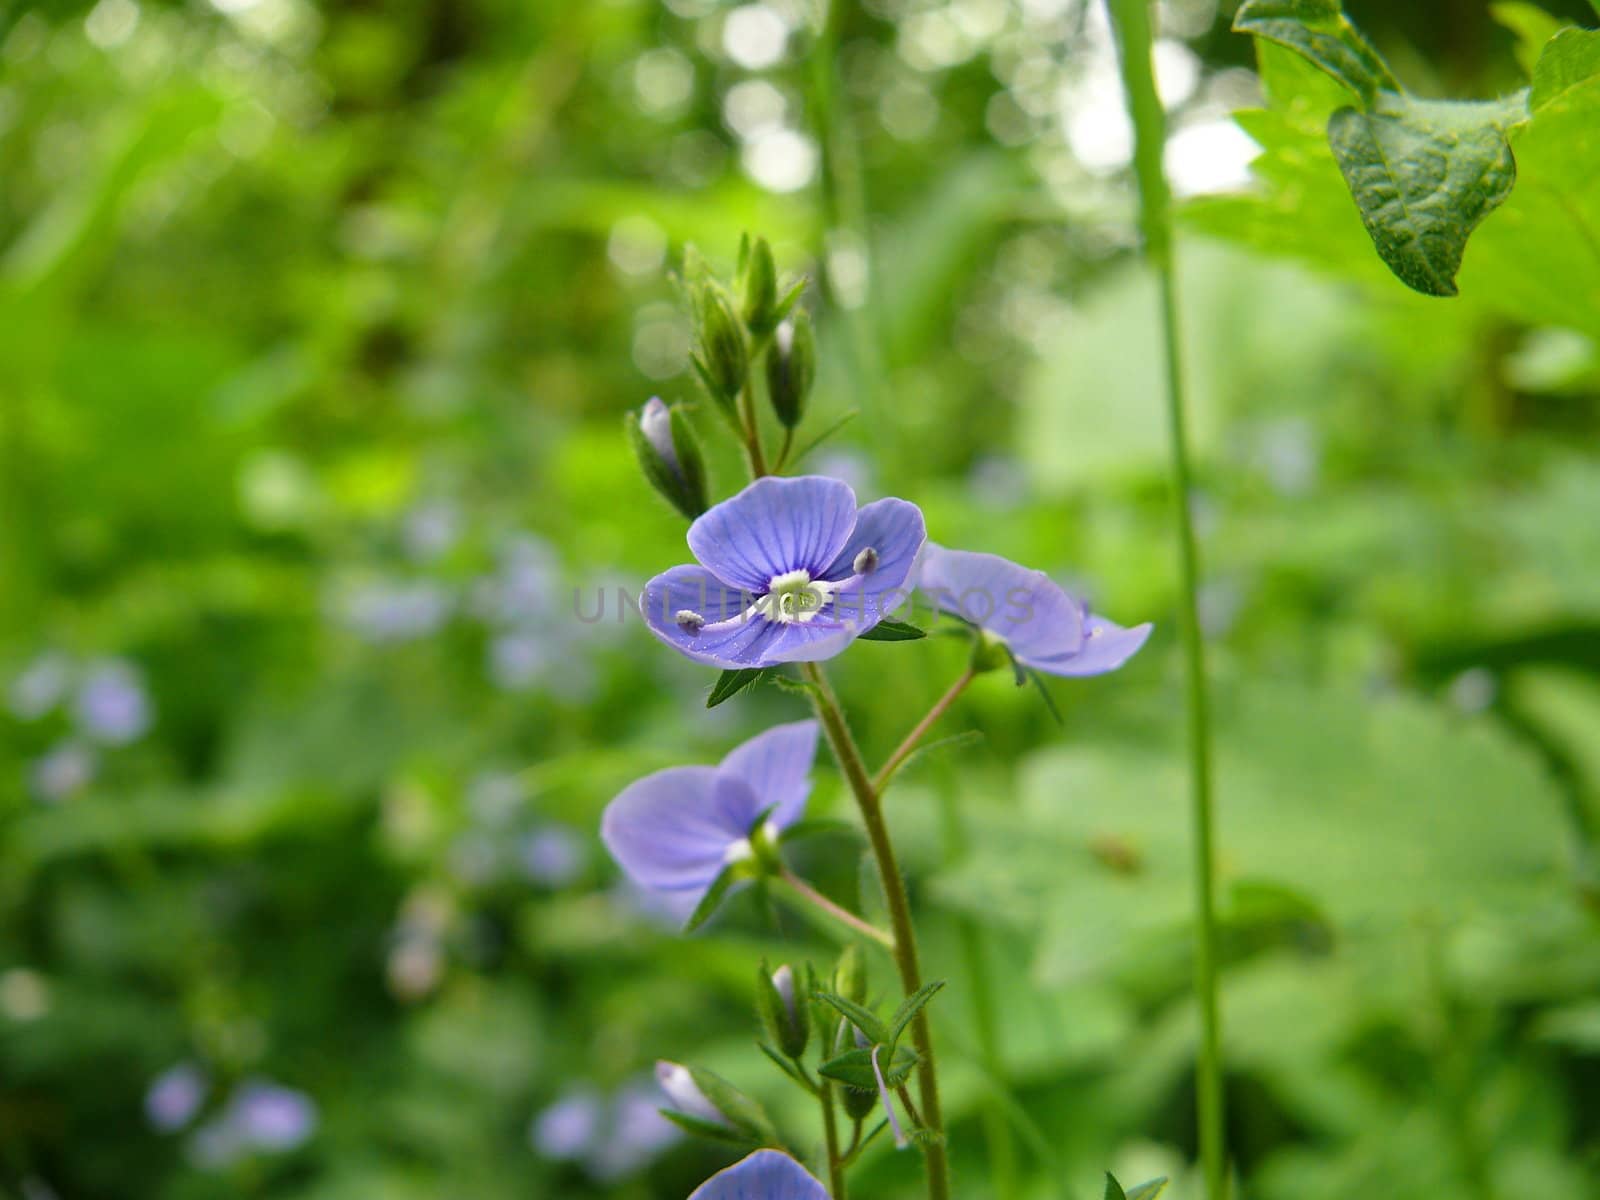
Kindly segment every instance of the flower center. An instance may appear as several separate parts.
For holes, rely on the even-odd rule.
[[[821,612],[831,595],[832,588],[824,582],[813,582],[807,569],[800,569],[775,576],[770,580],[768,593],[756,602],[754,607],[770,620],[782,623],[809,622]]]

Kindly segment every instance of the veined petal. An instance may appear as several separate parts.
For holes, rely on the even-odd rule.
[[[719,1173],[691,1194],[688,1200],[828,1200],[825,1188],[798,1163],[787,1155],[773,1150],[759,1150],[735,1165]]]
[[[1149,622],[1132,628],[1123,628],[1103,618],[1089,616],[1085,640],[1080,650],[1072,654],[1036,658],[1019,653],[1018,657],[1024,664],[1051,674],[1078,677],[1105,673],[1119,668],[1143,646],[1154,627]]]
[[[937,607],[1003,637],[1019,659],[1028,660],[1066,656],[1077,653],[1084,642],[1084,611],[1081,605],[1040,571],[1030,570],[997,555],[950,550],[929,542],[922,555],[919,584]]]
[[[653,635],[697,661],[723,666],[734,660],[739,649],[758,635],[765,622],[758,615],[742,619],[757,596],[727,586],[708,570],[694,564],[675,567],[649,581],[640,597],[640,611]],[[679,614],[691,613],[702,619],[700,624],[680,622]]]
[[[864,631],[890,615],[910,598],[912,571],[926,542],[926,526],[919,507],[898,498],[885,498],[861,507],[851,537],[822,577],[831,581],[851,580],[834,595],[834,612],[840,619],[855,619]],[[869,548],[876,556],[876,565],[864,575],[855,575],[856,557]]]
[[[762,807],[743,780],[710,767],[696,766],[661,770],[632,783],[608,805],[602,818],[601,835],[607,849],[633,880],[644,887],[664,891],[702,890],[710,885],[725,866],[729,850],[745,838]]]
[[[755,795],[761,809],[774,808],[770,819],[781,829],[793,824],[802,813],[811,787],[810,776],[818,743],[819,726],[815,719],[777,726],[768,730],[731,751],[722,762],[719,770],[741,777]]]
[[[854,492],[843,482],[818,476],[787,478],[768,476],[755,481],[738,494],[706,511],[689,527],[688,544],[698,560],[726,584],[764,595],[774,577],[798,570],[807,570],[814,579],[836,558],[850,536],[857,520]]]

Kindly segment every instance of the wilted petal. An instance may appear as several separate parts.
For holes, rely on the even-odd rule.
[[[997,555],[951,550],[929,542],[922,556],[919,584],[937,607],[1003,637],[1017,657],[1025,661],[1075,654],[1085,640],[1083,607],[1041,571],[1030,570]]]
[[[688,544],[698,560],[726,584],[764,595],[774,577],[802,569],[816,578],[836,559],[855,527],[857,509],[853,491],[842,482],[817,476],[786,478],[768,476],[753,482],[737,495],[711,508],[693,523],[688,532]]]
[[[822,1184],[789,1156],[773,1150],[760,1150],[710,1179],[692,1194],[688,1200],[827,1200],[827,1193]]]
[[[1118,669],[1144,645],[1154,627],[1149,623],[1130,628],[1124,628],[1102,618],[1091,616],[1088,620],[1085,640],[1080,650],[1073,654],[1041,658],[1017,655],[1025,664],[1047,673],[1065,676],[1090,676]]]
[[[739,777],[724,775],[713,767],[675,767],[654,773],[631,784],[608,805],[602,818],[601,837],[611,854],[635,881],[644,887],[661,890],[699,890],[708,887],[727,864],[729,849],[746,838],[762,807],[751,790]]]
[[[871,571],[835,594],[834,614],[841,619],[859,619],[864,631],[890,615],[910,596],[912,570],[926,541],[926,526],[918,506],[897,498],[886,498],[861,507],[852,536],[822,577],[834,582],[854,577],[857,556],[869,549],[876,554],[876,564]]]
[[[772,728],[731,751],[723,760],[720,770],[740,777],[750,786],[761,809],[774,808],[770,818],[781,830],[793,824],[801,815],[811,787],[810,775],[817,747],[819,724],[812,719]]]

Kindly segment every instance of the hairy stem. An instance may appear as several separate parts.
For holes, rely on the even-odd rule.
[[[915,750],[920,741],[949,708],[976,676],[976,672],[969,666],[911,731],[889,757],[872,781],[873,788],[880,796],[898,769]]]
[[[769,473],[763,449],[755,412],[752,384],[747,380],[737,399],[737,405],[751,478],[761,478]]]
[[[1171,451],[1171,476],[1180,565],[1182,642],[1186,671],[1186,698],[1192,803],[1196,930],[1196,976],[1201,1032],[1197,1071],[1197,1103],[1201,1161],[1209,1200],[1223,1200],[1226,1194],[1225,1127],[1217,969],[1217,934],[1214,891],[1214,823],[1210,732],[1204,645],[1198,618],[1199,561],[1191,506],[1192,472],[1189,458],[1172,240],[1171,199],[1163,164],[1166,125],[1153,74],[1150,0],[1106,0],[1119,45],[1123,83],[1136,133],[1135,159],[1146,257],[1159,278]]]
[[[800,666],[805,679],[813,685],[815,705],[834,754],[856,798],[882,884],[895,944],[894,955],[904,993],[909,996],[923,986],[908,895],[889,835],[879,797],[836,698],[820,665],[806,662]],[[948,1200],[950,1194],[941,1109],[931,1034],[925,1012],[919,1012],[911,1026],[913,1045],[921,1061],[918,1077],[923,1122],[931,1136],[924,1144],[929,1200]]]
[[[840,1150],[835,1107],[833,1085],[824,1081],[818,1091],[819,1100],[821,1105],[826,1151],[828,1163],[829,1189],[832,1200],[846,1200],[846,1183],[844,1163]]]
[[[779,876],[783,884],[798,897],[833,919],[854,931],[879,943],[892,953],[896,947],[894,937],[832,901],[785,867]]]

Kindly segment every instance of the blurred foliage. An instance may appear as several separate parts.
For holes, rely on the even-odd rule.
[[[1193,1200],[1192,1048],[1173,584],[1149,286],[1134,260],[1125,130],[1099,8],[1072,0],[866,0],[858,6],[601,3],[53,0],[0,12],[0,826],[0,1193],[22,1197],[680,1197],[727,1160],[723,1150],[667,1140],[651,1117],[654,1058],[693,1059],[752,1092],[786,1128],[809,1129],[753,1046],[752,963],[833,959],[829,931],[769,920],[747,895],[693,939],[621,889],[594,836],[600,807],[642,771],[711,760],[803,702],[768,686],[704,712],[712,675],[659,649],[617,597],[684,556],[681,522],[639,478],[621,421],[650,395],[695,402],[683,308],[667,276],[689,241],[726,269],[743,228],[769,236],[781,267],[810,274],[820,363],[811,430],[860,412],[805,465],[923,505],[934,538],[1047,568],[1119,620],[1156,620],[1152,645],[1120,675],[1054,687],[1064,730],[1030,693],[988,678],[946,720],[984,741],[916,764],[892,802],[927,931],[963,1199],[1099,1195],[1107,1166],[1124,1180],[1172,1175],[1168,1200]],[[1515,147],[1523,181],[1468,245],[1456,301],[1412,295],[1378,261],[1324,141],[1331,85],[1290,56],[1228,33],[1231,5],[1179,0],[1161,5],[1176,182],[1191,200],[1181,257],[1201,459],[1206,622],[1219,672],[1231,1138],[1249,1195],[1275,1200],[1427,1195],[1503,1200],[1600,1197],[1600,942],[1594,916],[1600,807],[1600,378],[1592,255],[1550,238],[1550,205],[1594,217],[1593,129],[1526,127]],[[1594,21],[1585,3],[1349,3],[1348,9],[1415,94],[1493,96],[1525,86],[1539,45],[1562,23]],[[881,758],[960,667],[959,648],[938,640],[855,647],[836,674],[868,752]],[[796,867],[844,902],[858,899],[858,845],[834,835],[797,854]],[[861,1167],[861,1195],[907,1196],[905,1163],[882,1144]],[[715,495],[738,486],[740,463],[699,403]],[[813,813],[848,816],[837,780],[823,767]],[[1263,149],[1248,191],[1231,111]]]

